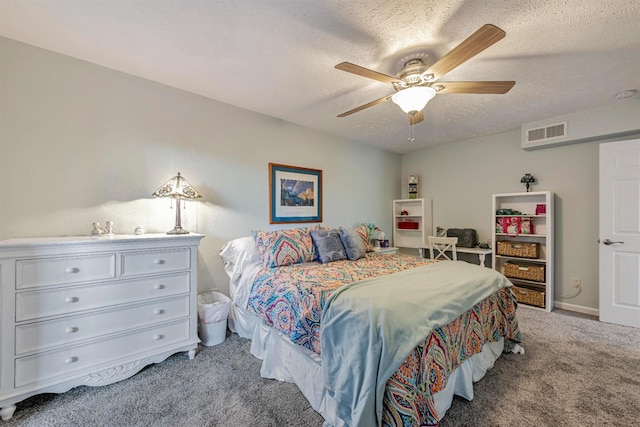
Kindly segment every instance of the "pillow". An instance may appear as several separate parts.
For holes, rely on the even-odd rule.
[[[347,256],[349,260],[356,260],[365,257],[366,251],[363,241],[360,235],[354,231],[350,230],[340,227],[339,230],[340,237],[345,249]]]
[[[294,229],[296,228],[274,231],[252,231],[252,235],[265,267],[277,267],[313,261],[314,257],[314,249],[311,237],[307,228]]]
[[[324,264],[333,261],[343,260],[347,258],[346,252],[341,240],[339,231],[335,229],[331,229],[329,230],[312,230],[310,234],[317,251],[320,262]]]
[[[356,226],[355,230],[358,235],[362,238],[364,246],[366,252],[370,252],[373,251],[373,247],[371,244],[369,237],[369,233],[367,228],[365,225],[361,225],[357,227]]]
[[[230,276],[232,283],[241,277],[243,271],[250,265],[256,263],[261,263],[262,259],[254,241],[253,237],[248,237],[238,238],[227,242],[221,247],[220,256],[223,260],[225,272]]]

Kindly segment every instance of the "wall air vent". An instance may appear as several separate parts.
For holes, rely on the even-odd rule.
[[[566,130],[567,126],[567,122],[557,124],[533,129],[527,129],[527,142],[531,143],[534,142],[548,141],[548,140],[560,138],[567,136]]]
[[[527,141],[529,142],[538,141],[546,139],[546,128],[542,127],[544,128],[532,129],[528,130],[527,133]]]
[[[618,102],[614,104],[537,121],[521,124],[520,131],[520,143],[523,150],[533,150],[550,148],[579,143],[617,139],[629,136],[635,137],[640,131],[640,122],[638,114],[640,110],[640,97],[633,97]],[[570,129],[567,123],[571,124]]]

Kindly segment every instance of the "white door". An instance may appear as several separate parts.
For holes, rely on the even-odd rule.
[[[640,328],[640,139],[627,141],[604,143],[600,145],[600,216],[599,235],[600,239],[599,262],[599,312],[601,321],[636,327]]]

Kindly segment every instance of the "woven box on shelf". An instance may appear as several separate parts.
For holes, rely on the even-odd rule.
[[[545,307],[545,293],[540,291],[514,286],[513,285],[512,290],[516,297],[518,302],[539,307]]]
[[[499,255],[527,258],[531,258],[535,259],[539,258],[539,243],[533,243],[513,241],[498,241],[496,254]]]
[[[526,265],[508,262],[504,264],[504,275],[508,277],[513,278],[535,281],[540,282],[545,282],[545,267],[537,265]]]

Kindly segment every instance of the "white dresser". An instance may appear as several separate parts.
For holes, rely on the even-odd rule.
[[[12,417],[17,403],[32,395],[47,392],[61,393],[79,385],[97,386],[109,384],[132,376],[148,364],[160,362],[176,352],[186,351],[192,359],[199,340],[197,334],[197,251],[202,235],[196,234],[178,235],[149,234],[139,236],[30,238],[0,241],[0,302],[2,326],[0,330],[0,415],[4,421]]]

